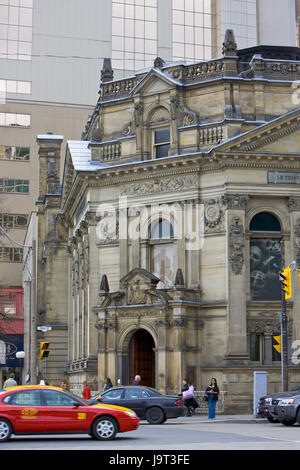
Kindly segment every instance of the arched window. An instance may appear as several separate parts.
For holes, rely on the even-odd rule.
[[[149,138],[152,140],[148,142],[152,149],[151,154],[153,159],[157,159],[169,156],[170,144],[171,140],[170,115],[169,110],[164,107],[159,105],[155,107],[150,111],[147,119],[147,123],[149,127]]]
[[[172,224],[167,219],[160,218],[151,226],[150,233],[151,257],[151,270],[155,276],[159,278],[161,282],[156,286],[159,288],[169,288],[173,286],[174,282],[174,270],[173,247],[173,243],[174,233]]]
[[[166,239],[173,238],[174,236],[173,227],[171,223],[165,219],[161,218],[159,218],[154,224],[151,230],[151,239]]]
[[[279,273],[282,265],[281,256],[281,225],[276,217],[269,213],[261,212],[254,216],[250,223],[250,271],[251,293],[251,299],[264,301],[271,300],[281,300],[281,287],[279,279]]]
[[[272,231],[277,232],[281,232],[281,227],[279,222],[277,218],[271,214],[269,213],[262,212],[255,215],[251,221],[250,226],[250,231],[263,231],[267,232]]]

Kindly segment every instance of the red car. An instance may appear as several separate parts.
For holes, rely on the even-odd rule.
[[[69,392],[56,387],[46,386],[37,386],[32,385],[8,388],[0,392],[0,442],[7,441],[14,434],[86,433],[99,440],[112,440],[118,432],[124,432],[138,429],[140,419],[132,410],[118,406],[104,405],[88,405],[86,401]]]

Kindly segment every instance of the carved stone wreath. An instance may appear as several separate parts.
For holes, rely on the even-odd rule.
[[[220,222],[221,216],[221,210],[215,200],[209,200],[205,208],[204,212],[206,225],[211,228],[216,226]]]

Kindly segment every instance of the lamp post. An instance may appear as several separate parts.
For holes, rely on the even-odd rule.
[[[26,358],[25,357],[25,352],[23,351],[17,351],[16,356],[17,359],[19,359],[19,369],[20,367],[19,382],[20,382],[19,385],[23,384],[22,383],[22,376],[21,369],[22,359]]]

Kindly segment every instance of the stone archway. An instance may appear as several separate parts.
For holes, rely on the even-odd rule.
[[[138,329],[132,336],[129,342],[129,383],[132,384],[134,380],[134,376],[138,374],[142,379],[142,385],[153,387],[155,387],[155,350],[154,352],[155,344],[153,338],[147,330],[143,329]]]

